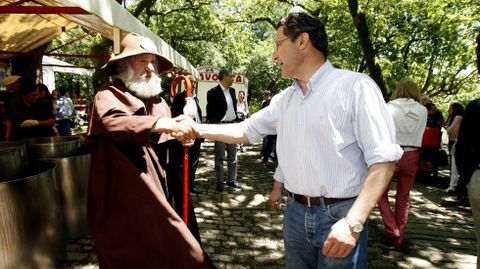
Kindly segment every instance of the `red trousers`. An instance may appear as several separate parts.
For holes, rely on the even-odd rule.
[[[378,206],[386,229],[387,236],[395,238],[394,245],[399,246],[402,244],[405,230],[408,218],[410,191],[413,187],[418,167],[420,152],[418,151],[414,151],[404,152],[402,158],[397,162],[395,172],[393,177],[397,182],[397,187],[395,199],[395,209],[393,212],[388,199],[388,193],[390,189],[390,185],[383,195],[378,202]]]

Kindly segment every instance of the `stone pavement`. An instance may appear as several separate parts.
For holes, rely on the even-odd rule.
[[[202,147],[202,155],[197,176],[196,187],[203,192],[192,196],[196,205],[196,214],[200,227],[203,246],[214,262],[220,268],[284,268],[284,250],[282,236],[282,228],[283,210],[272,210],[268,205],[267,200],[273,183],[272,177],[275,166],[272,162],[266,167],[258,161],[260,145],[248,146],[246,153],[239,153],[238,179],[243,188],[242,190],[235,190],[227,186],[222,194],[215,191],[213,142],[205,142]],[[417,182],[411,195],[411,209],[405,237],[405,245],[400,251],[383,245],[384,229],[378,210],[374,210],[369,223],[369,268],[475,268],[476,264],[475,238],[471,214],[467,203],[457,201],[456,197],[447,195],[443,192],[448,183],[448,170],[443,170],[438,182]],[[98,268],[92,242],[89,238],[81,238],[67,243],[65,259],[61,268],[93,269]]]

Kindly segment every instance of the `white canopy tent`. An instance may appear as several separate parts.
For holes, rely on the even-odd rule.
[[[43,56],[42,63],[42,82],[47,86],[50,91],[56,89],[55,85],[54,72],[67,73],[76,74],[84,76],[92,76],[93,72],[94,71],[83,68],[77,67],[73,65],[47,56]]]
[[[37,0],[33,1],[1,0],[0,5],[0,60],[9,58],[20,52],[28,52],[48,42],[61,34],[63,29],[67,30],[80,25],[90,29],[114,41],[114,52],[119,53],[120,39],[131,31],[152,39],[159,49],[160,54],[169,59],[177,66],[198,77],[198,71],[180,54],[138,20],[122,6],[113,0]]]

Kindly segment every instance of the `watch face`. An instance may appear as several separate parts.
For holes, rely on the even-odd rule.
[[[355,224],[352,228],[352,229],[355,233],[359,233],[363,230],[363,226],[360,224]]]

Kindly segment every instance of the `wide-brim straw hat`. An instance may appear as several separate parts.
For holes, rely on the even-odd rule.
[[[157,48],[151,39],[141,36],[135,33],[131,33],[125,36],[121,42],[121,53],[117,55],[112,56],[106,64],[101,68],[102,72],[106,75],[114,75],[118,74],[116,64],[122,59],[133,56],[143,54],[153,54],[157,56],[158,60],[158,71],[167,70],[172,68],[173,64],[171,61],[159,54]]]
[[[8,76],[3,79],[3,84],[4,86],[8,86],[14,83],[21,78],[20,76],[16,75],[11,75],[13,76]]]

